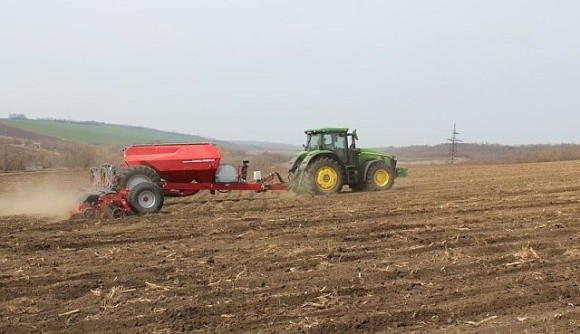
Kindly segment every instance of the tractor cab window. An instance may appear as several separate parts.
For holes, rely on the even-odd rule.
[[[332,151],[345,149],[347,147],[345,135],[340,133],[333,133],[331,134],[324,134],[323,139],[323,148],[327,150],[332,150]]]
[[[308,137],[307,144],[305,145],[305,149],[308,151],[316,150],[319,149],[319,143],[321,138],[321,134],[310,134]]]
[[[335,152],[344,163],[348,162],[347,142],[347,138],[345,133],[335,133],[337,134],[333,134],[333,138],[335,150],[334,149]]]
[[[334,142],[335,140],[335,147],[340,150],[346,149],[347,145],[346,135],[342,133],[339,133],[334,135],[335,137]]]
[[[333,135],[331,134],[324,134],[323,139],[323,148],[327,150],[333,150],[334,145],[333,144]]]

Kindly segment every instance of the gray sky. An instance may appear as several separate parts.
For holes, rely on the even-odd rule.
[[[361,144],[372,146],[437,144],[449,137],[455,122],[464,141],[509,144],[580,142],[580,1],[510,0],[401,1],[375,0],[356,1],[196,0],[155,1],[139,0],[52,1],[0,0],[0,117],[8,117],[8,111],[26,114],[30,118],[47,117],[137,125],[228,140],[257,140],[302,144],[304,129],[321,126],[347,126],[358,129]]]

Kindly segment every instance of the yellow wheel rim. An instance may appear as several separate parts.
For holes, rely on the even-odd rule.
[[[316,182],[318,187],[323,190],[328,190],[333,189],[337,185],[338,181],[338,175],[337,171],[333,168],[328,166],[324,166],[317,171],[316,176]]]
[[[383,169],[380,169],[376,171],[374,175],[374,181],[377,186],[382,187],[386,186],[389,183],[390,177],[387,171]]]

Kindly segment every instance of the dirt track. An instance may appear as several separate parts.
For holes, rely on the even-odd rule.
[[[346,333],[351,332],[412,332],[521,333],[580,332],[580,162],[495,166],[419,166],[411,169],[409,178],[399,180],[392,191],[376,193],[344,193],[327,197],[296,196],[290,193],[263,193],[199,194],[191,198],[169,199],[160,214],[93,222],[77,222],[24,215],[0,216],[0,333],[84,333],[266,332]],[[10,196],[20,184],[36,185],[36,180],[49,176],[66,182],[63,189],[83,179],[85,174],[54,173],[0,174],[0,195]]]

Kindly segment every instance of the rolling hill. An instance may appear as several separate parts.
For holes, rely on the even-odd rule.
[[[122,157],[121,150],[126,146],[137,143],[150,143],[211,142],[230,152],[242,153],[245,149],[231,143],[213,140],[199,136],[167,132],[140,127],[107,124],[94,122],[79,122],[44,120],[12,119],[0,119],[0,170],[6,171],[21,170],[33,170],[41,168],[64,167],[74,168],[95,166],[103,162],[122,163]]]
[[[111,124],[95,122],[84,122],[48,120],[14,119],[0,119],[0,137],[10,137],[38,141],[42,137],[78,143],[93,144],[128,145],[139,143],[172,143],[195,142],[211,142],[228,151],[298,151],[301,146],[276,143],[253,141],[234,141],[230,142],[189,134],[163,131],[155,129],[135,126]]]
[[[122,125],[117,125],[94,122],[73,122],[42,120],[12,119],[0,119],[0,123],[12,127],[30,131],[39,135],[72,142],[85,143],[93,143],[116,144],[124,145],[136,143],[177,142],[197,142],[214,141],[200,136],[170,132],[166,132],[147,128]]]

